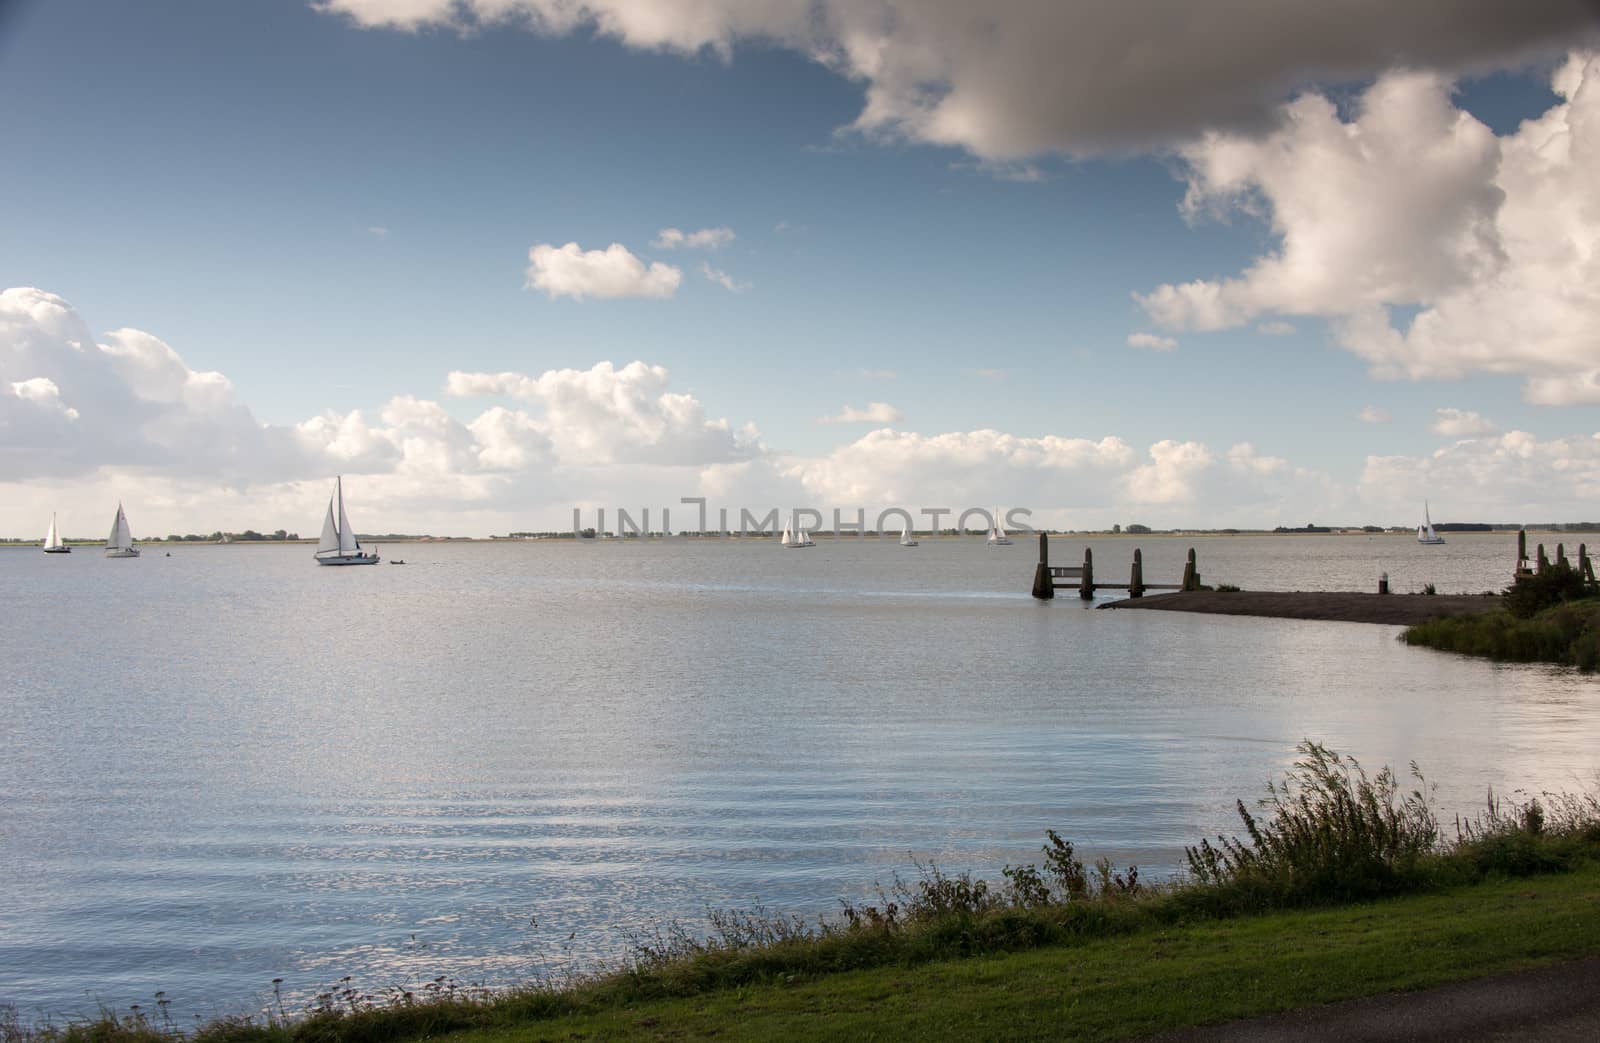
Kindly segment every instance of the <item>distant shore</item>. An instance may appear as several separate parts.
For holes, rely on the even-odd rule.
[[[1359,622],[1411,626],[1445,616],[1488,612],[1503,604],[1499,595],[1443,595],[1340,592],[1199,591],[1170,593],[1123,600],[1098,606],[1103,609],[1148,609],[1210,614],[1259,616],[1277,618]]]

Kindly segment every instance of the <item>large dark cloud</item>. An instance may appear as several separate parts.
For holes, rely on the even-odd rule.
[[[1003,160],[1056,152],[1079,154],[1158,147],[1213,129],[1238,130],[1264,125],[1279,102],[1308,83],[1360,82],[1396,65],[1456,73],[1512,66],[1597,39],[1597,0],[987,0],[551,0],[321,0],[315,6],[373,28],[518,26],[541,34],[597,33],[639,48],[730,53],[742,39],[758,39],[799,49],[866,85],[866,104],[855,125],[860,131],[964,148],[987,159]]]

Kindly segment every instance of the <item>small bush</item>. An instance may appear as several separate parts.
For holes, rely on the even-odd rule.
[[[1519,576],[1504,593],[1505,607],[1516,618],[1529,619],[1546,609],[1564,602],[1579,600],[1597,593],[1582,574],[1568,563],[1558,562],[1546,567],[1543,571]]]
[[[1259,804],[1266,817],[1259,822],[1241,800],[1235,804],[1249,841],[1219,835],[1216,846],[1203,839],[1198,847],[1185,848],[1188,867],[1196,882],[1224,893],[1231,892],[1253,904],[1285,906],[1368,897],[1400,890],[1439,841],[1439,827],[1421,787],[1423,780],[1413,764],[1412,772],[1420,787],[1404,797],[1392,770],[1387,767],[1370,779],[1358,762],[1308,740],[1297,747],[1300,757],[1281,783],[1268,783],[1268,794]]]

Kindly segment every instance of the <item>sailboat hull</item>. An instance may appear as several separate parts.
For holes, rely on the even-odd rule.
[[[69,553],[71,552],[71,548],[66,546],[58,546],[54,547],[43,547],[44,553],[54,554]]]
[[[375,553],[370,554],[338,555],[324,557],[316,557],[317,563],[321,565],[365,565],[376,564],[379,560],[379,556]]]
[[[105,553],[105,558],[136,558],[140,556],[139,550],[135,548],[126,548],[122,549],[108,549]]]

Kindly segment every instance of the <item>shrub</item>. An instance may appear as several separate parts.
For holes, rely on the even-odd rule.
[[[1539,572],[1520,575],[1504,593],[1505,606],[1512,615],[1524,619],[1531,618],[1542,610],[1564,602],[1582,599],[1595,593],[1582,574],[1568,563],[1558,562]]]
[[[1232,892],[1248,904],[1293,905],[1367,897],[1399,890],[1439,840],[1438,824],[1421,787],[1423,780],[1413,764],[1412,772],[1420,787],[1404,797],[1392,770],[1387,767],[1370,779],[1355,759],[1346,757],[1308,740],[1297,747],[1300,757],[1281,783],[1268,783],[1268,795],[1260,801],[1261,821],[1240,801],[1235,805],[1249,840],[1219,836],[1215,846],[1206,840],[1185,851],[1190,873],[1199,884]]]

